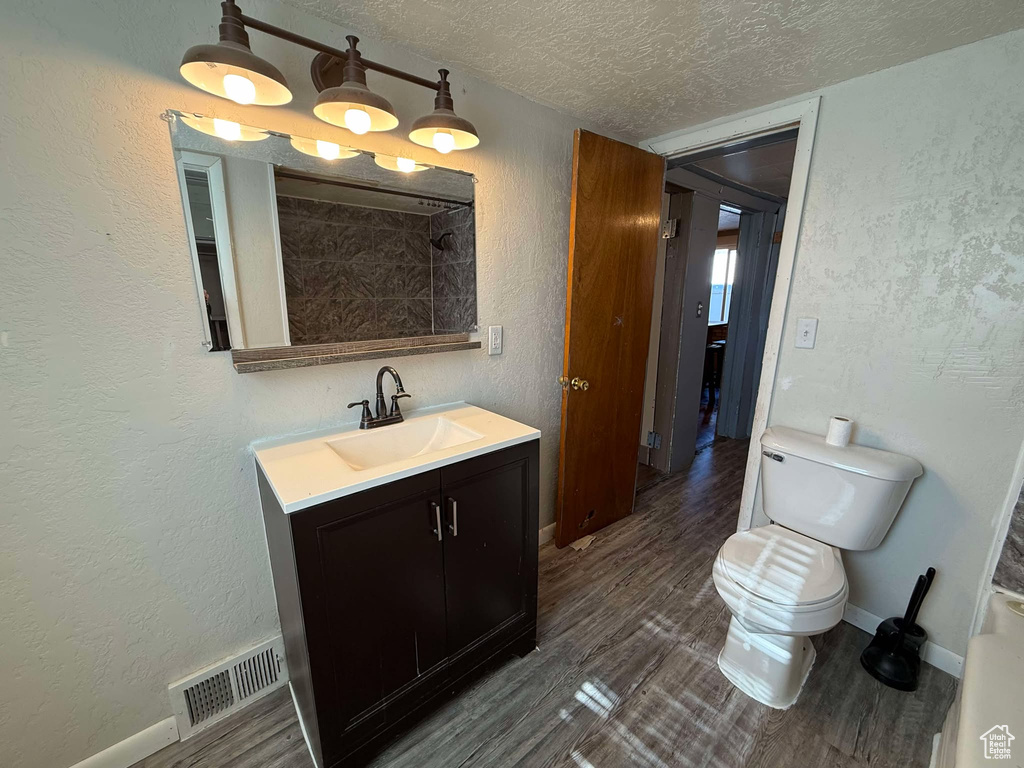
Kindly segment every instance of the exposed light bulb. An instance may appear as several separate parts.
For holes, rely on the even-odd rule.
[[[416,168],[416,162],[410,158],[398,157],[396,161],[397,166],[400,171],[407,173],[413,172]]]
[[[339,158],[340,154],[340,146],[335,143],[318,140],[316,142],[316,149],[319,156],[324,159],[329,160],[334,160]]]
[[[241,125],[235,122],[214,118],[213,123],[215,134],[220,138],[230,141],[238,140],[241,136]]]
[[[434,133],[432,140],[433,147],[439,152],[443,154],[447,154],[453,150],[455,145],[455,141],[454,137],[449,131],[443,130],[439,130]]]
[[[236,74],[226,74],[223,79],[223,85],[225,93],[228,98],[242,105],[248,105],[254,103],[256,96],[256,88],[254,83],[248,78],[244,76]]]
[[[350,108],[345,111],[344,118],[345,127],[354,133],[359,134],[365,134],[370,130],[371,124],[371,120],[370,116],[365,110],[358,108]]]

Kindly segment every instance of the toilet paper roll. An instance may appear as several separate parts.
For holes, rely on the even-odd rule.
[[[826,439],[827,444],[838,447],[846,447],[849,443],[854,422],[844,417],[831,417]]]

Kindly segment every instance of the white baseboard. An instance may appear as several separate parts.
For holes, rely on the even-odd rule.
[[[933,738],[931,754],[929,764],[929,768],[937,768],[938,762],[939,750],[942,734],[941,732],[934,734]]]
[[[170,717],[141,731],[114,745],[70,767],[73,768],[127,768],[165,747],[180,740],[175,719]]]
[[[311,741],[301,714],[301,712],[292,683],[289,680],[288,685],[293,702],[293,704],[303,737],[315,768],[320,768],[316,758],[316,754],[313,748]]]
[[[544,527],[539,530],[539,545],[542,546],[554,538],[556,524],[554,523]]]
[[[922,650],[922,660],[931,665],[959,679],[962,675],[963,657],[928,640]],[[865,610],[851,604],[847,604],[844,615],[844,621],[873,635],[882,619]]]

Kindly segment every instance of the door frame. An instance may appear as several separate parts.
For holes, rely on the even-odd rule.
[[[239,349],[246,347],[237,282],[228,212],[223,158],[221,156],[185,150],[175,150],[176,168],[185,216],[186,227],[196,282],[197,292],[204,335],[203,346],[209,349],[213,347],[212,332],[206,312],[206,303],[185,174],[186,170],[199,170],[207,174],[215,237],[218,267],[231,347]]]
[[[672,259],[666,258],[663,309],[656,321],[661,327],[655,377],[656,381],[655,431],[661,438],[658,447],[650,449],[651,465],[668,475],[688,468],[694,460],[697,435],[699,431],[698,416],[707,331],[706,310],[710,303],[714,244],[717,239],[720,200],[701,191],[682,191],[669,179],[672,189],[669,215],[678,222],[676,236],[669,241]],[[702,305],[699,318],[694,317],[694,304]]]
[[[769,109],[721,119],[640,142],[640,146],[668,159],[702,150],[725,146],[743,140],[799,128],[781,245],[760,377],[737,526],[737,531],[751,528],[760,477],[760,437],[767,427],[774,393],[784,321],[786,317],[815,135],[820,96]]]

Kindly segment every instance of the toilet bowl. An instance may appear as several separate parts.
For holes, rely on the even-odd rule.
[[[766,429],[761,439],[762,455],[761,485],[763,510],[773,523],[731,535],[718,553],[713,568],[713,583],[732,614],[725,645],[719,655],[718,665],[725,677],[745,694],[770,707],[785,709],[795,703],[814,662],[815,651],[809,637],[828,631],[842,621],[849,590],[840,550],[867,550],[879,546],[914,481],[923,471],[920,464],[910,457],[857,445],[831,446],[820,436],[782,427]]]
[[[777,525],[770,525],[732,535],[719,552],[713,568],[713,579],[716,587],[732,614],[727,641],[718,658],[719,668],[730,682],[749,696],[771,707],[785,709],[795,702],[813,664],[815,652],[809,637],[829,630],[841,621],[848,596],[848,586],[839,550]]]

